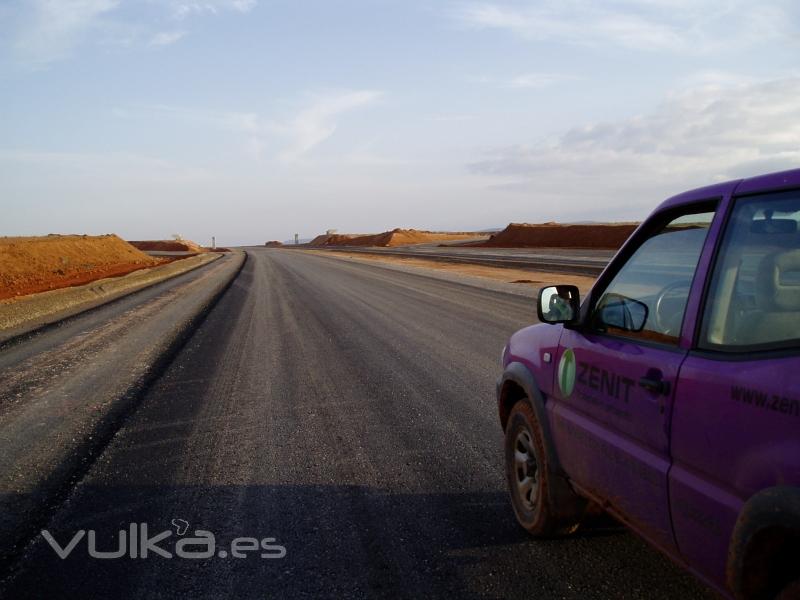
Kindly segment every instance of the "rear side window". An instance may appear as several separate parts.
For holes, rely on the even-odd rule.
[[[736,199],[715,266],[704,316],[700,342],[701,347],[720,350],[738,351],[800,345],[800,209],[800,190],[740,198]]]

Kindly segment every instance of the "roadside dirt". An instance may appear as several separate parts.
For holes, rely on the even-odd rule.
[[[85,284],[55,289],[29,295],[0,299],[0,345],[4,340],[56,321],[157,283],[188,272],[216,260],[222,255],[218,253],[203,253],[171,260],[151,268],[144,268],[122,276],[97,279]]]
[[[152,267],[170,261],[148,256],[114,234],[101,236],[55,235],[36,237],[0,237],[0,300],[56,289],[84,284],[102,278],[121,276],[143,268]]]
[[[576,285],[582,293],[589,290],[595,281],[594,277],[534,271],[457,263],[450,263],[412,257],[384,256],[344,252],[333,252],[306,250],[308,252],[336,258],[367,262],[378,262],[433,269],[516,284],[537,290],[545,285],[552,284],[567,284]]]
[[[617,249],[624,243],[637,227],[638,223],[617,223],[582,225],[567,225],[555,223],[534,224],[520,223],[511,223],[503,230],[491,236],[487,241],[471,245],[483,247],[557,247]]]
[[[320,235],[313,239],[308,245],[313,246],[363,246],[388,247],[445,242],[475,240],[487,237],[481,234],[472,232],[433,232],[399,228],[391,231],[366,235],[342,234]]]

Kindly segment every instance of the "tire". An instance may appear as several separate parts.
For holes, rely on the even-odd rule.
[[[781,590],[781,592],[777,595],[775,600],[796,600],[800,599],[800,579],[798,579],[788,585]]]
[[[535,537],[548,537],[572,532],[578,527],[579,515],[559,515],[552,503],[550,487],[554,477],[549,468],[540,426],[533,409],[527,400],[519,400],[512,409],[507,424],[505,435],[505,470],[513,509],[518,523]]]

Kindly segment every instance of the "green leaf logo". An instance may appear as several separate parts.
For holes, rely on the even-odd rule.
[[[563,353],[558,366],[558,382],[563,397],[569,397],[574,389],[576,374],[576,362],[575,355],[572,349],[567,349]]]

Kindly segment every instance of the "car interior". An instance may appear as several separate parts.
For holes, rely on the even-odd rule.
[[[795,197],[778,203],[749,201],[737,206],[724,242],[723,259],[716,270],[707,311],[705,339],[709,345],[740,347],[800,339],[800,236],[798,225],[800,218],[800,198]]]

